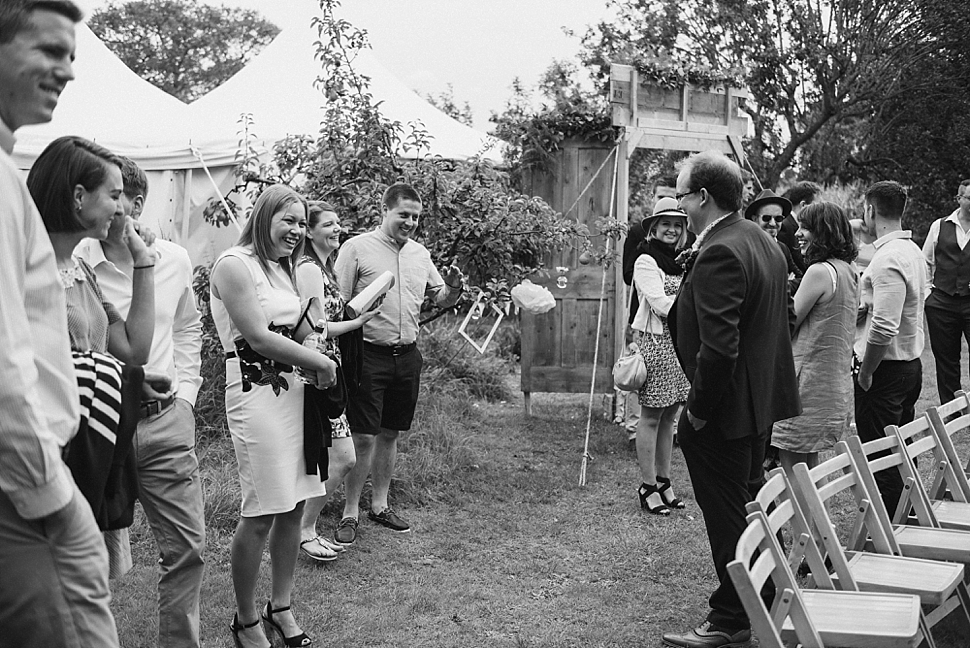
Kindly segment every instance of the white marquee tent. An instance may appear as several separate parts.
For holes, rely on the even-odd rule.
[[[290,134],[316,134],[324,117],[325,96],[314,85],[321,72],[321,65],[315,58],[316,50],[315,41],[322,39],[316,28],[310,25],[316,2],[294,2],[293,17],[273,42],[232,78],[190,105],[190,113],[201,122],[213,124],[214,130],[236,123],[243,112],[253,115],[253,130],[262,140],[277,141]],[[417,155],[439,156],[450,159],[467,159],[476,155],[501,163],[501,156],[497,140],[450,117],[410,89],[379,62],[371,50],[362,50],[353,64],[355,71],[370,78],[370,93],[379,101],[383,116],[402,125],[419,122],[432,137],[427,150],[422,149]]]
[[[76,78],[62,93],[52,122],[18,129],[14,160],[25,173],[49,141],[68,134],[83,136],[132,159],[148,172],[150,187],[144,218],[164,237],[186,246],[194,263],[207,263],[238,237],[234,227],[214,228],[205,222],[201,213],[216,196],[214,185],[225,194],[235,183],[232,171],[240,138],[239,114],[251,113],[260,148],[268,151],[274,142],[290,134],[317,134],[322,113],[323,95],[312,86],[320,67],[313,57],[313,32],[309,26],[312,9],[308,8],[241,71],[224,84],[189,106],[140,78],[120,61],[83,23],[77,26]],[[448,117],[398,81],[368,53],[361,62],[361,71],[372,77],[371,93],[382,102],[383,114],[402,123],[420,121],[432,137],[430,149],[419,154],[464,159],[479,154],[498,162],[500,156],[490,137]]]

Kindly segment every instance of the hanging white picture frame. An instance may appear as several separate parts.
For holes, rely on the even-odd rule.
[[[500,324],[505,317],[505,313],[493,303],[487,303],[484,301],[485,293],[480,290],[478,296],[469,310],[458,331],[480,354],[484,354],[487,347],[497,331]],[[495,321],[484,340],[481,344],[477,343],[467,332],[467,328],[470,322],[491,316],[495,317]]]

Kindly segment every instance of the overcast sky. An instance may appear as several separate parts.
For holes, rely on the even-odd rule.
[[[343,0],[342,7],[343,17],[369,33],[374,50],[381,62],[413,89],[422,94],[443,92],[451,82],[458,103],[468,101],[474,113],[475,127],[490,131],[488,119],[491,111],[501,111],[510,95],[512,79],[517,76],[530,88],[553,59],[574,60],[579,48],[578,37],[566,37],[562,27],[568,27],[580,34],[585,33],[585,26],[606,17],[605,0]],[[201,0],[209,4],[254,8],[283,28],[304,5],[295,0]],[[92,9],[108,4],[107,0],[76,0],[89,14]]]

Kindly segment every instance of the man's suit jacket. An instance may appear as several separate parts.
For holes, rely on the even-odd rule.
[[[778,245],[755,224],[734,213],[712,229],[702,246],[692,268],[686,274],[668,320],[679,360],[691,385],[686,408],[696,417],[715,424],[714,428],[727,440],[765,433],[773,423],[799,414],[801,410],[791,344],[795,315],[787,284],[788,269]]]

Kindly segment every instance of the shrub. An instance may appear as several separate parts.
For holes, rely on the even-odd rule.
[[[419,338],[419,344],[425,363],[422,383],[428,386],[443,386],[454,382],[469,396],[492,402],[508,400],[513,396],[508,383],[508,376],[513,366],[508,356],[502,356],[491,343],[483,355],[472,348],[458,332],[459,323],[451,319],[437,321],[425,326]]]
[[[202,384],[197,397],[195,411],[197,440],[201,444],[228,437],[225,406],[225,356],[211,315],[209,295],[209,266],[197,266],[194,271],[193,288],[198,306],[202,316],[202,331],[201,370]]]
[[[860,181],[850,183],[825,185],[817,200],[831,202],[836,204],[843,208],[847,215],[851,219],[861,219],[863,214],[863,205],[864,195],[866,187]]]

